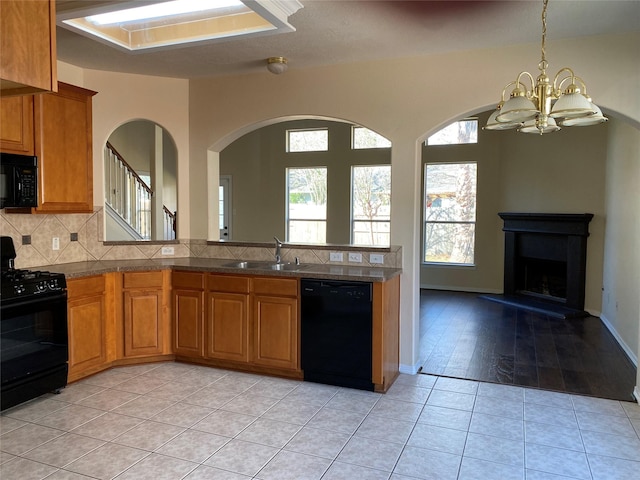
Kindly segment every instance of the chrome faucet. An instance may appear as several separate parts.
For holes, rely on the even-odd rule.
[[[275,241],[276,241],[275,252],[275,256],[276,262],[277,264],[281,263],[281,247],[283,246],[283,242],[281,241],[276,237],[274,237]]]

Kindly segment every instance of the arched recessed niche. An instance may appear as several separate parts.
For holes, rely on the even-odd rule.
[[[161,126],[152,121],[144,119],[135,119],[122,124],[111,133],[104,148],[105,218],[105,241],[152,241],[172,240],[176,239],[177,191],[177,147],[170,133]]]

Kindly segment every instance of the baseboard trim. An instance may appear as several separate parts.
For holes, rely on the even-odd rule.
[[[461,287],[451,286],[435,285],[421,284],[419,289],[436,290],[447,291],[466,292],[471,293],[494,294],[498,294],[502,293],[502,289],[491,289],[479,288]]]
[[[417,374],[421,365],[419,363],[412,365],[399,364],[399,370],[401,374],[406,374],[413,375]]]
[[[618,333],[612,323],[603,315],[601,315],[600,318],[603,323],[614,337],[626,354],[635,367],[638,368],[638,358]]]

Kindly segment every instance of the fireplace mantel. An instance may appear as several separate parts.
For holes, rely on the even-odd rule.
[[[522,232],[532,232],[539,233],[589,236],[588,226],[594,215],[589,213],[579,214],[528,213],[519,213],[503,212],[498,214],[503,219],[504,223],[503,231]]]
[[[522,213],[504,212],[498,214],[504,221],[503,230],[505,234],[504,296],[517,303],[518,299],[522,299],[522,307],[532,303],[537,306],[548,305],[550,311],[562,311],[565,318],[575,316],[585,316],[584,306],[585,296],[587,239],[589,235],[589,224],[594,214],[538,213]],[[565,283],[562,288],[563,296],[539,294],[529,291],[526,285],[528,272],[536,262],[553,264]]]

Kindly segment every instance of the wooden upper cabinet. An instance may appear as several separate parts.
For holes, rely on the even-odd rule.
[[[34,99],[32,95],[24,95],[26,96],[4,97],[0,97],[0,151],[22,155],[34,155]]]
[[[58,92],[34,96],[35,108],[35,153],[38,158],[39,176],[39,206],[35,209],[35,213],[91,213],[93,209],[92,117],[92,97],[96,92],[60,82]]]
[[[0,62],[0,96],[20,95],[57,90],[55,0],[1,0],[0,5]]]

